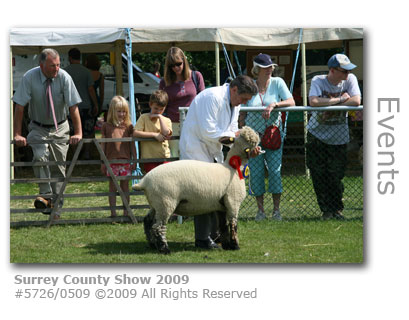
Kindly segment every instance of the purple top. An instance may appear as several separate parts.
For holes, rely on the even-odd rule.
[[[185,81],[177,81],[169,86],[165,86],[165,82],[163,79],[160,81],[159,88],[160,90],[164,90],[169,95],[169,101],[165,113],[167,117],[171,119],[172,122],[179,122],[179,114],[178,107],[189,107],[191,103],[197,94],[197,91],[194,83],[191,76],[191,78]],[[205,88],[203,77],[201,73],[195,70],[198,82],[198,91],[200,92],[204,90]]]

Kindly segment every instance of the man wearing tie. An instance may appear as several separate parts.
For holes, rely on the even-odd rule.
[[[78,110],[78,105],[82,100],[69,74],[60,68],[60,58],[58,52],[53,49],[45,49],[40,53],[39,66],[28,71],[24,76],[13,97],[15,103],[14,126],[14,140],[18,147],[30,145],[33,150],[33,161],[65,161],[69,146],[66,142],[37,144],[42,140],[69,140],[70,144],[77,144],[82,138],[81,120]],[[54,206],[62,207],[62,203],[56,204],[52,202],[53,197],[55,201],[63,182],[54,182],[52,183],[39,183],[39,190],[40,196],[35,199],[34,206],[38,209],[45,209]],[[33,166],[34,173],[37,178],[54,178],[65,177],[65,165],[46,166]],[[21,135],[22,121],[25,108],[28,104],[28,114],[31,121],[29,125],[29,133],[26,139]],[[69,125],[67,119],[68,111],[73,121],[74,129],[74,136],[69,137]],[[55,218],[59,219],[59,213],[57,209]]]

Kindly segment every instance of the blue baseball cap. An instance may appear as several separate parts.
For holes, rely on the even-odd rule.
[[[328,67],[331,68],[335,68],[339,67],[346,70],[351,70],[357,67],[355,64],[351,63],[351,62],[347,56],[343,54],[335,54],[329,59],[328,63]]]
[[[269,55],[260,53],[253,59],[253,64],[262,68],[267,68],[271,66],[279,66],[275,63],[274,63]]]

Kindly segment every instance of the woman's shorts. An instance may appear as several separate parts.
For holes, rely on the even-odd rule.
[[[130,163],[123,164],[117,163],[119,164],[110,164],[110,166],[115,176],[127,176],[131,175],[131,167]],[[109,176],[108,170],[107,172],[107,176]]]

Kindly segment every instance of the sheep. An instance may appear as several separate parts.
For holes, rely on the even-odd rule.
[[[239,136],[234,141],[224,163],[210,163],[194,160],[181,160],[164,164],[152,170],[137,184],[133,186],[134,191],[143,189],[151,208],[144,218],[144,231],[148,242],[152,248],[156,248],[161,253],[166,254],[170,253],[166,238],[166,225],[169,218],[173,213],[183,216],[195,216],[217,211],[219,219],[222,247],[226,250],[238,250],[239,246],[237,234],[237,219],[240,206],[246,195],[245,184],[241,170],[248,161],[250,154],[259,144],[259,135],[249,127],[243,127],[239,132]]]

